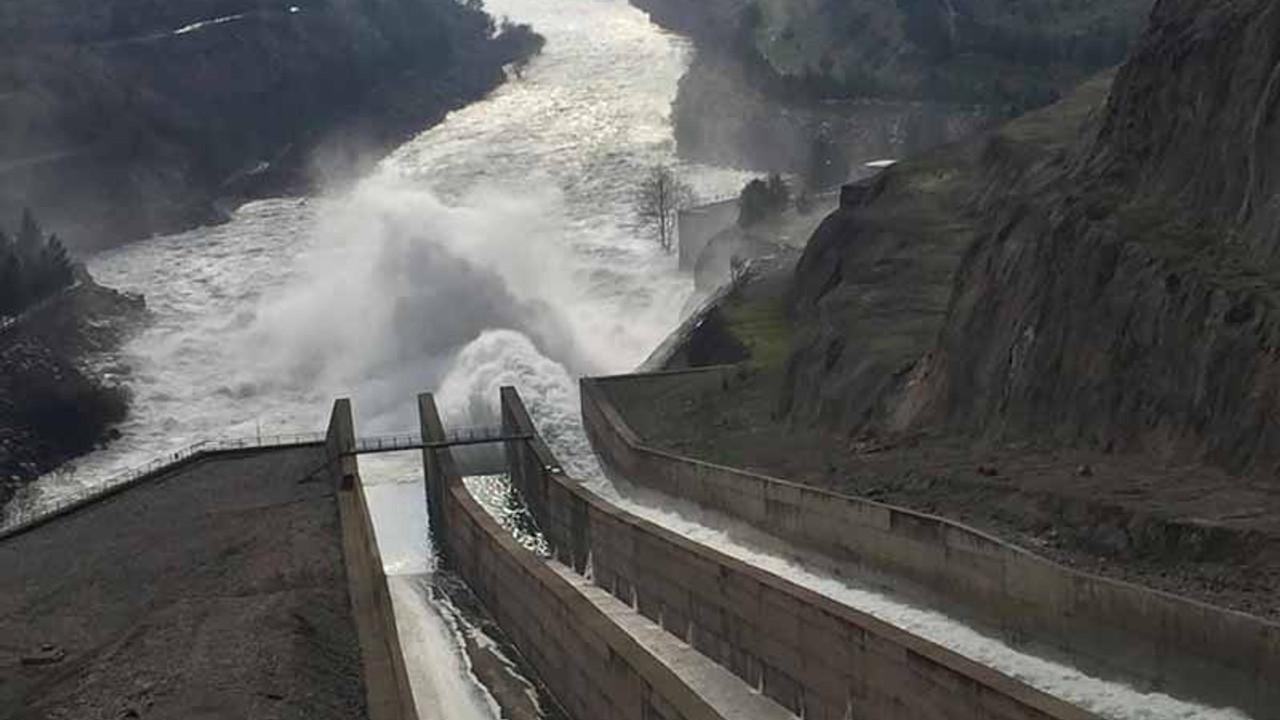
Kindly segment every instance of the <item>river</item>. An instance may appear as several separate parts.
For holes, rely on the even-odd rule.
[[[567,465],[592,461],[578,427],[576,377],[632,369],[673,329],[694,291],[692,279],[634,225],[633,196],[646,168],[659,163],[675,165],[702,195],[721,196],[742,186],[741,173],[677,163],[669,114],[678,81],[688,65],[689,47],[622,0],[487,0],[491,14],[530,24],[547,38],[545,50],[528,68],[485,100],[464,108],[394,151],[373,173],[341,196],[275,199],[246,205],[229,224],[133,243],[89,259],[91,271],[105,285],[144,293],[154,317],[108,370],[121,376],[134,393],[133,410],[120,442],[35,485],[19,502],[34,509],[127,468],[200,440],[323,430],[333,398],[352,397],[361,434],[417,429],[415,393],[437,390],[446,417],[482,420],[493,410],[500,384],[517,384]],[[395,581],[397,612],[424,716],[459,718],[493,718],[492,698],[470,678],[459,641],[464,621],[413,583]],[[361,461],[389,574],[419,580],[432,571],[416,457]]]

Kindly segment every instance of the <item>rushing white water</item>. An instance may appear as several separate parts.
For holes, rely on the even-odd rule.
[[[518,379],[532,405],[544,395],[574,396],[576,375],[631,369],[674,327],[692,290],[692,281],[676,272],[674,261],[634,227],[632,198],[637,180],[649,165],[675,162],[669,114],[678,79],[687,65],[685,42],[662,32],[623,0],[489,0],[490,12],[533,24],[548,40],[545,52],[517,79],[402,146],[353,191],[336,198],[271,200],[247,205],[227,225],[134,243],[90,259],[91,270],[105,284],[145,293],[156,320],[122,353],[136,401],[121,442],[80,462],[78,472],[44,480],[24,501],[36,504],[186,444],[216,436],[247,436],[322,429],[333,397],[352,396],[362,434],[417,428],[413,398],[419,391],[440,389],[448,377],[446,413],[462,412],[498,378]],[[741,185],[741,173],[683,165],[679,169],[705,195],[721,195]]]

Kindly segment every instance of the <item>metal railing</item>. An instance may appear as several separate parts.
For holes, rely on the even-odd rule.
[[[119,472],[103,481],[84,485],[59,496],[57,500],[28,511],[12,508],[7,517],[0,518],[0,536],[11,533],[22,527],[77,506],[111,494],[144,478],[200,456],[243,450],[276,449],[325,444],[326,433],[298,433],[201,441],[156,458],[145,464]],[[505,434],[502,427],[485,426],[450,429],[444,440],[425,442],[418,433],[361,437],[356,439],[354,449],[344,450],[343,454],[360,454],[407,451],[433,447],[446,447],[526,439],[531,436]]]
[[[326,439],[325,433],[300,433],[202,441],[156,458],[143,465],[133,467],[115,474],[103,481],[83,486],[59,496],[57,500],[30,511],[12,510],[6,517],[0,518],[0,534],[6,534],[20,527],[59,513],[76,506],[113,493],[122,488],[163,470],[203,455],[243,450],[288,448],[323,444]]]
[[[695,212],[704,211],[719,206],[738,201],[740,196],[734,194],[718,196],[703,198],[698,198],[697,202],[681,209],[682,212]]]
[[[344,451],[344,454],[364,454],[407,451],[428,448],[439,448],[529,439],[530,436],[507,434],[500,426],[477,426],[446,430],[445,439],[428,441],[419,434],[404,434],[362,437],[356,439],[354,448]]]

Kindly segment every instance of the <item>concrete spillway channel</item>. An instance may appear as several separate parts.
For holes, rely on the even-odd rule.
[[[48,717],[72,707],[110,716],[186,715],[215,706],[235,716],[267,716],[277,703],[310,717],[449,718],[734,718],[1020,720],[1275,720],[1279,705],[1259,712],[1222,709],[1082,671],[1063,658],[1044,656],[886,590],[833,572],[815,555],[696,505],[596,477],[585,484],[567,477],[540,439],[514,391],[503,391],[505,478],[463,478],[447,449],[422,449],[430,505],[422,503],[421,486],[365,487],[344,447],[355,447],[349,404],[338,402],[326,442],[195,456],[9,535],[0,534],[0,718]],[[416,509],[408,525],[423,527],[428,518],[449,572],[397,565],[425,548],[388,555],[397,541],[372,525],[379,501]],[[446,437],[428,395],[420,400],[424,440]],[[1269,656],[1250,656],[1260,679],[1273,679]],[[496,628],[486,635],[468,615]]]
[[[643,492],[623,481],[595,481],[589,487],[619,508],[862,612],[1014,678],[1048,694],[1110,720],[1248,720],[1249,715],[1234,709],[1211,708],[1201,704],[1177,699],[1159,692],[1145,692],[1123,683],[1103,679],[1081,672],[1064,659],[1050,659],[1010,646],[1006,641],[979,631],[941,611],[920,606],[879,585],[837,576],[814,566],[801,551],[738,522],[669,497]]]
[[[545,540],[550,558],[484,508],[461,478],[447,449],[423,451],[433,530],[448,564],[461,576],[572,717],[748,717],[857,718],[893,720],[906,717],[1086,720],[1097,716],[964,657],[672,530],[622,510],[563,473],[551,452],[536,438],[507,443],[511,482]],[[512,389],[502,393],[503,425],[521,439],[534,435],[532,422]],[[420,397],[424,440],[445,437],[431,396]]]
[[[524,497],[544,539],[546,547],[555,560],[549,562],[560,579],[575,578],[578,592],[589,585],[650,620],[687,647],[697,650],[796,716],[808,718],[1005,717],[1234,720],[1272,717],[1181,697],[1076,667],[1071,657],[1005,641],[1003,637],[918,603],[916,596],[898,597],[894,591],[827,570],[812,554],[723,518],[662,495],[618,492],[619,484],[599,479],[583,484],[563,476],[547,449],[536,442],[512,452],[512,486]],[[479,552],[474,530],[467,530],[457,551],[460,564]],[[532,425],[514,397],[503,396],[506,420]],[[503,573],[487,568],[477,575]]]
[[[514,520],[510,502],[494,501],[465,480],[449,449],[428,446],[423,453],[434,542],[446,565],[464,581],[567,714],[576,720],[590,718],[680,718],[785,720],[793,715],[744,680],[664,630],[661,620],[593,584],[590,577],[547,556],[538,535]],[[431,396],[421,397],[422,437],[430,444],[445,436]],[[508,458],[524,457],[520,449],[529,442],[527,433],[510,433],[525,439],[508,442]]]
[[[1201,719],[1205,720],[1280,719],[1280,627],[1263,619],[1213,607],[1135,585],[1078,573],[952,522],[877,503],[815,490],[738,470],[708,464],[644,446],[609,398],[609,383],[636,383],[654,393],[659,375],[584,381],[582,400],[586,430],[601,459],[622,482],[595,478],[586,487],[613,505],[689,540],[727,555],[964,657],[1093,715],[1118,720]],[[720,384],[715,370],[671,380]]]

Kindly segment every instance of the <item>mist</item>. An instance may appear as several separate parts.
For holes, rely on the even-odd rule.
[[[570,293],[569,260],[551,239],[557,234],[560,200],[552,191],[533,197],[479,189],[450,206],[428,191],[392,174],[362,184],[341,203],[330,206],[316,219],[314,240],[290,284],[265,299],[243,345],[254,354],[254,363],[272,377],[287,378],[299,388],[360,388],[358,411],[379,428],[396,419],[405,427],[404,411],[417,391],[436,389],[461,360],[468,366],[481,361],[496,374],[512,363],[538,368],[564,376],[597,372],[619,362],[595,349],[594,354],[577,344],[575,324],[585,301]],[[465,352],[475,342],[491,348],[495,337],[508,337],[514,359],[496,358]]]

